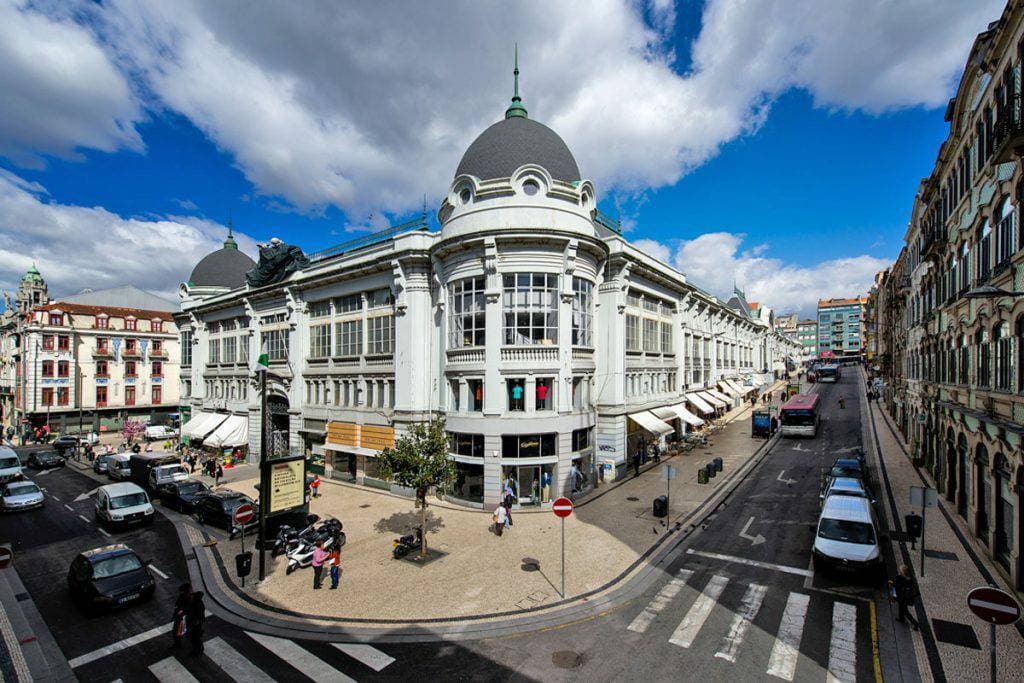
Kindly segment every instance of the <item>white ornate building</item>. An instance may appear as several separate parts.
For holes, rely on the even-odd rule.
[[[445,415],[460,476],[449,496],[470,505],[494,504],[504,477],[516,477],[521,504],[543,504],[593,485],[601,465],[609,476],[621,469],[633,452],[659,439],[672,438],[785,370],[785,358],[797,355],[798,345],[755,316],[740,296],[727,304],[688,282],[684,274],[638,250],[597,210],[596,188],[581,176],[572,153],[556,133],[530,118],[516,95],[504,118],[483,132],[466,151],[437,213],[441,230],[429,232],[425,218],[310,256],[311,264],[279,284],[253,289],[243,275],[254,263],[230,242],[199,264],[182,290],[182,401],[192,420],[183,429],[192,439],[212,438],[217,446],[232,445],[229,433],[248,433],[250,458],[258,457],[258,396],[251,382],[253,362],[264,346],[270,355],[270,407],[276,431],[292,452],[309,452],[328,475],[380,487],[390,486],[376,478],[375,455],[409,424]]]

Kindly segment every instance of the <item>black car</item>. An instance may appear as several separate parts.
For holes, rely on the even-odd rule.
[[[830,471],[829,476],[833,478],[838,477],[849,477],[859,479],[867,483],[868,474],[865,462],[859,458],[840,458],[835,460]]]
[[[35,451],[29,455],[26,464],[30,467],[40,469],[44,469],[65,466],[65,459],[55,451],[51,450]]]
[[[134,551],[121,543],[87,551],[80,554],[72,561],[68,575],[68,584],[72,598],[80,605],[88,609],[106,609],[119,607],[134,602],[144,602],[152,598],[155,590],[155,582],[148,569]]]
[[[195,511],[196,503],[200,497],[210,492],[209,487],[201,481],[190,479],[181,481],[171,482],[161,485],[157,489],[157,496],[163,505],[184,513],[191,513]]]
[[[200,524],[214,526],[228,531],[231,539],[241,530],[233,521],[234,512],[241,504],[249,504],[255,508],[255,504],[251,498],[235,491],[222,490],[220,491],[210,491],[196,497],[194,505],[195,515]],[[252,522],[246,525],[247,530],[256,526],[256,518]]]
[[[55,451],[62,456],[75,453],[79,446],[79,437],[68,435],[61,435],[50,444]]]

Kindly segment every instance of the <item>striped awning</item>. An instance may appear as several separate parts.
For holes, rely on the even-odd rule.
[[[725,394],[714,389],[709,388],[706,392],[724,402],[727,407],[733,405],[733,398]]]

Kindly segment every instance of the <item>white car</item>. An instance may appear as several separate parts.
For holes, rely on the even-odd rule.
[[[42,492],[36,484],[30,480],[23,479],[11,481],[0,487],[0,509],[8,512],[29,510],[43,507],[44,497]]]
[[[150,501],[149,497],[143,489],[134,483],[124,482],[98,487],[95,498],[95,513],[98,521],[112,526],[125,526],[133,524],[151,524],[154,518],[154,510]]]
[[[144,438],[149,441],[155,441],[159,440],[170,439],[176,436],[174,432],[168,427],[164,425],[150,425],[145,428],[144,433]]]
[[[877,579],[884,570],[875,517],[870,499],[846,495],[832,495],[826,498],[819,520],[813,547],[813,560],[816,571],[829,568],[860,573],[873,573]]]
[[[22,467],[20,459],[14,450],[8,447],[0,447],[0,483],[12,480],[22,475]]]
[[[171,464],[154,467],[149,474],[149,485],[151,489],[155,491],[159,486],[166,484],[185,480],[189,478],[189,474],[181,464]]]

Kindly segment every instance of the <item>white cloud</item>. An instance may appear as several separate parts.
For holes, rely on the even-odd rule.
[[[1003,1],[913,0],[902,2],[839,0],[708,0],[689,71],[680,74],[672,37],[677,19],[673,4],[665,0],[594,0],[587,2],[344,4],[328,2],[279,3],[113,0],[102,4],[83,1],[79,9],[154,110],[166,107],[187,117],[234,160],[258,190],[308,210],[333,204],[357,216],[371,210],[391,212],[415,208],[425,192],[433,203],[445,191],[461,153],[485,126],[500,117],[509,96],[511,43],[520,40],[523,95],[532,116],[549,124],[569,142],[584,172],[605,192],[636,193],[672,183],[716,154],[721,145],[759,128],[776,96],[790,88],[807,88],[821,106],[877,112],[899,107],[940,105],[948,98],[975,34],[999,15]],[[83,134],[66,136],[102,149],[131,143],[134,109],[118,94],[116,112],[90,124],[99,139],[83,141]],[[34,110],[65,112],[62,101],[37,103]],[[107,88],[97,88],[85,79],[101,110]],[[114,78],[112,92],[121,93],[124,87]]]
[[[655,240],[643,238],[635,240],[630,243],[644,253],[664,263],[669,264],[673,264],[672,252],[669,247]]]
[[[216,223],[187,216],[169,216],[154,220],[121,217],[102,208],[66,205],[47,201],[44,189],[9,173],[0,174],[0,286],[13,294],[21,277],[32,262],[37,264],[53,295],[68,295],[88,287],[96,290],[128,283],[175,300],[177,285],[188,278],[192,268],[200,258],[222,246],[227,228]],[[257,252],[254,240],[235,232],[239,247],[251,255]]]
[[[109,152],[121,148],[142,149],[142,142],[134,126],[142,118],[142,111],[125,78],[100,46],[91,32],[69,19],[47,16],[16,0],[0,0],[0,154],[23,166],[39,167],[43,165],[43,154],[75,159],[80,158],[79,148],[91,148]]]
[[[800,266],[767,256],[763,244],[744,251],[740,249],[747,235],[725,232],[707,234],[679,243],[671,263],[686,274],[689,281],[725,299],[731,295],[734,282],[744,291],[748,301],[758,301],[773,308],[777,312],[797,311],[808,316],[815,310],[818,298],[836,298],[866,295],[873,283],[875,274],[890,265],[888,260],[865,255],[826,260],[810,266]],[[644,251],[652,253],[649,245]],[[666,251],[670,248],[659,244]]]

